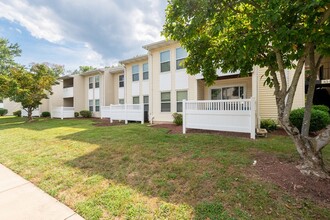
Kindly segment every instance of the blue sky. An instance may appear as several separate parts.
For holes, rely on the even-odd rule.
[[[43,0],[2,0],[0,3],[0,37],[6,38],[12,43],[18,43],[22,51],[21,57],[17,58],[17,62],[26,65],[35,62],[49,62],[64,65],[67,71],[76,69],[81,65],[88,65],[99,67],[114,65],[118,63],[118,61],[146,53],[142,45],[163,39],[160,34],[164,23],[165,15],[166,0],[74,0],[59,0],[55,1]]]

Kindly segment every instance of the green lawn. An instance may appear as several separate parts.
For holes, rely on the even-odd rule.
[[[274,185],[246,176],[245,171],[250,168],[256,151],[274,153],[283,158],[298,158],[290,138],[271,136],[266,139],[252,140],[203,134],[176,135],[170,134],[164,129],[157,129],[139,124],[134,124],[106,127],[95,127],[92,120],[59,120],[43,119],[30,123],[24,123],[21,118],[0,117],[0,162],[29,180],[50,194],[71,207],[87,219],[173,219],[316,219],[330,219],[330,211],[324,206],[317,207],[312,201],[293,198]],[[326,163],[330,165],[330,148],[324,152]],[[301,209],[289,209],[287,203],[295,203]]]

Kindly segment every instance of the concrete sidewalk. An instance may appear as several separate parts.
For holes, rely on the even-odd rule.
[[[11,219],[20,220],[22,219],[27,220],[31,219],[36,220],[43,219],[52,220],[50,219],[59,220],[79,220],[84,219],[72,210],[49,195],[38,188],[30,182],[24,179],[10,170],[4,166],[0,164],[0,219]]]

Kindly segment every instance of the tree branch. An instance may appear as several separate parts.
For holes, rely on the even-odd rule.
[[[328,125],[325,130],[316,137],[314,139],[316,142],[316,149],[314,149],[318,152],[322,150],[330,141],[330,125]]]
[[[276,55],[276,59],[277,61],[278,67],[280,74],[280,76],[282,87],[280,91],[281,91],[282,95],[285,95],[287,88],[287,82],[285,74],[285,70],[284,66],[283,59],[281,52],[276,48],[274,48],[274,51]]]
[[[319,22],[318,21],[319,25],[321,25],[329,19],[330,15],[330,4],[327,4],[326,6],[327,8],[323,15],[323,16]]]
[[[316,68],[319,69],[324,56],[325,55],[320,55],[318,58],[317,62],[316,63]]]

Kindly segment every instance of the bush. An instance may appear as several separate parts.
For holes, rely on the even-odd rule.
[[[87,110],[82,110],[81,112],[80,110],[80,115],[85,118],[89,118],[92,117],[92,112]]]
[[[260,127],[265,129],[269,132],[273,131],[277,129],[277,126],[275,121],[271,119],[265,119],[261,120],[261,122]]]
[[[41,117],[50,117],[51,115],[51,113],[46,111],[41,113]]]
[[[8,110],[3,108],[0,108],[0,116],[3,116],[7,114],[8,112]]]
[[[323,111],[329,113],[329,109],[330,110],[328,106],[324,105],[313,105],[312,109],[313,107],[313,109]]]
[[[179,126],[180,125],[182,125],[183,121],[182,114],[178,113],[174,113],[172,114],[174,121],[173,119],[173,123],[174,123]]]
[[[79,112],[74,112],[74,117],[77,117],[75,118],[79,117]]]
[[[326,127],[330,122],[330,118],[329,113],[319,110],[313,108],[311,111],[311,119],[309,132],[313,132],[318,131]],[[302,124],[304,115],[305,108],[300,108],[292,111],[291,112],[289,118],[290,122],[301,131]]]
[[[14,112],[13,111],[13,115],[19,117],[21,117],[21,110],[18,110]]]

